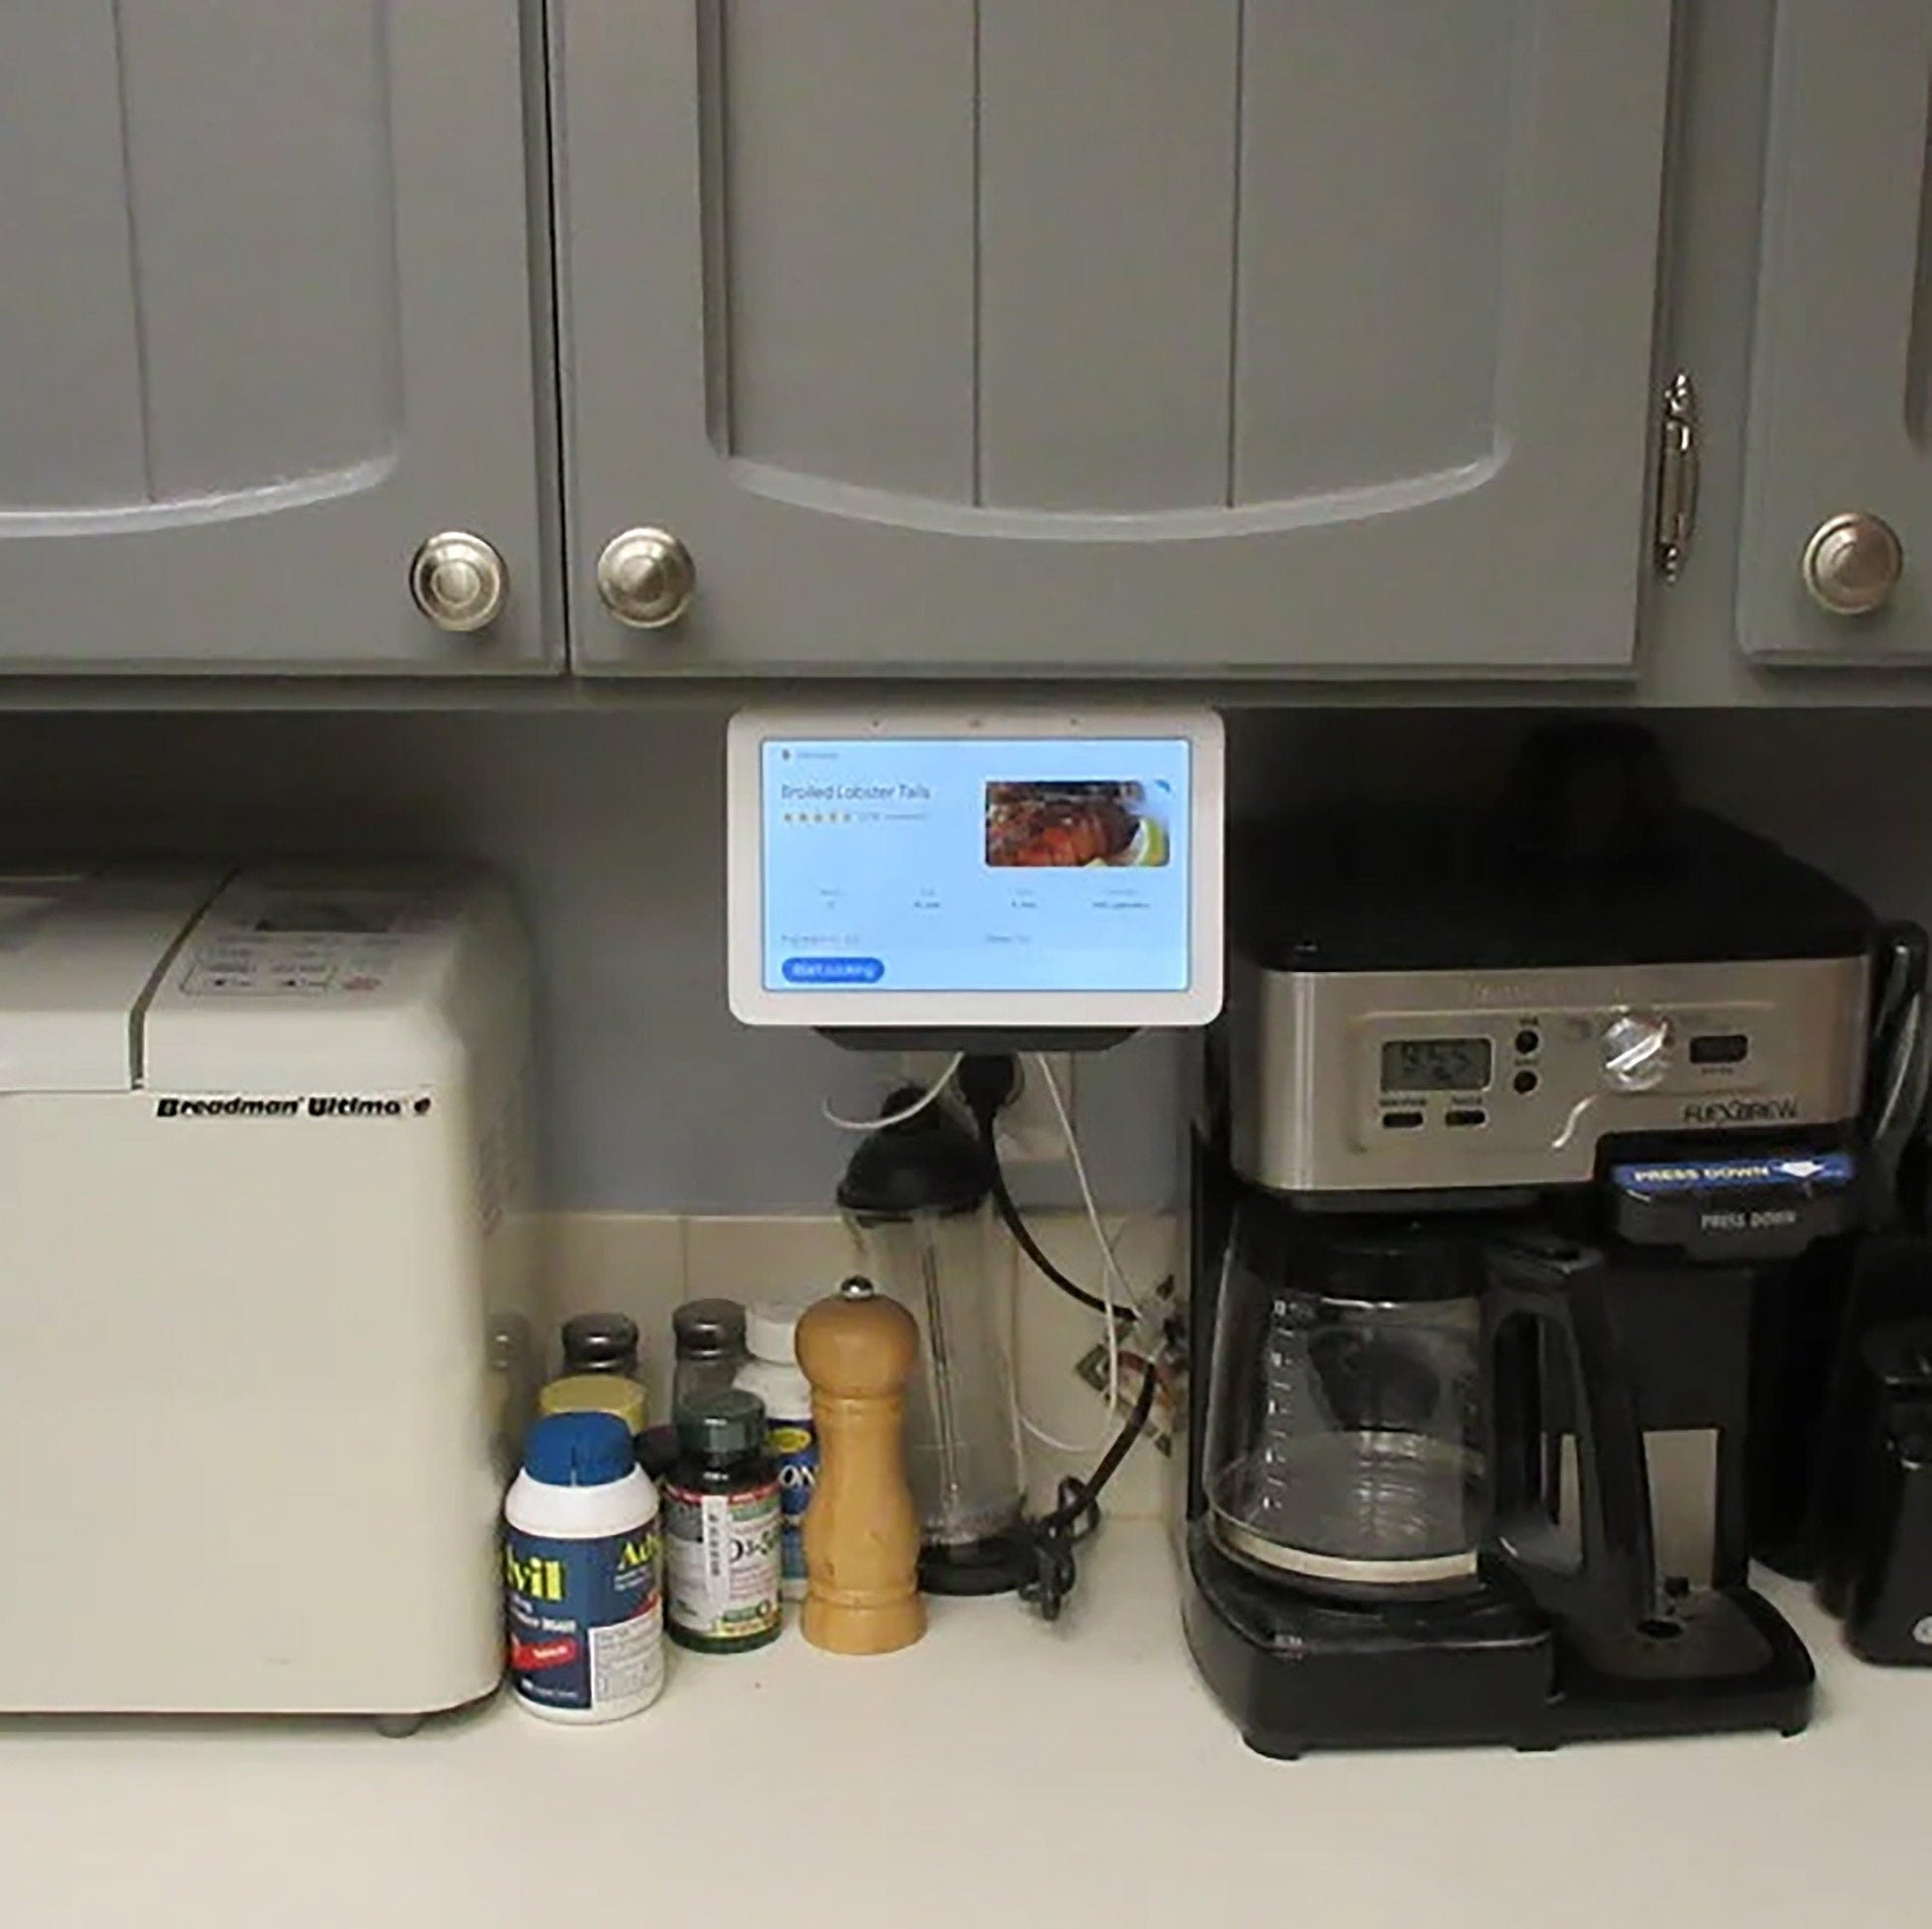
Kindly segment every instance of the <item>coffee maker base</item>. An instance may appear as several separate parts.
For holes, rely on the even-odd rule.
[[[1190,1526],[1182,1614],[1190,1651],[1208,1687],[1259,1754],[1289,1759],[1313,1750],[1493,1744],[1540,1751],[1572,1741],[1757,1730],[1797,1733],[1810,1721],[1815,1671],[1801,1640],[1771,1604],[1745,1587],[1704,1594],[1685,1604],[1680,1633],[1639,1635],[1633,1647],[1587,1655],[1521,1594],[1489,1586],[1460,1599],[1367,1607],[1318,1599],[1256,1578],[1218,1551],[1199,1520]]]

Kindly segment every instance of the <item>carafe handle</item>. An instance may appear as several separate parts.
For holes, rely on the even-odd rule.
[[[1601,1632],[1631,1628],[1655,1613],[1656,1584],[1647,1461],[1631,1381],[1608,1305],[1603,1256],[1590,1248],[1554,1238],[1518,1240],[1489,1249],[1485,1304],[1491,1426],[1492,1539],[1495,1550],[1520,1574],[1538,1603],[1553,1615]],[[1523,1399],[1522,1377],[1508,1371],[1508,1338],[1518,1319],[1533,1321],[1557,1345],[1569,1368],[1578,1438],[1581,1560],[1567,1559],[1548,1500],[1541,1418]]]

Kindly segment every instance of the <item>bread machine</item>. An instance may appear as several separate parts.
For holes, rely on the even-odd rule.
[[[523,944],[502,890],[478,872],[293,870],[111,867],[0,879],[0,1531],[16,1584],[0,1592],[0,1712],[362,1713],[398,1724],[490,1693],[501,1668],[496,1513],[532,1382],[527,1136],[530,996]]]

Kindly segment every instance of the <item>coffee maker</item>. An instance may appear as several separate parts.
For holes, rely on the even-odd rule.
[[[1184,1626],[1204,1680],[1259,1752],[1434,1743],[1557,1744],[1584,1738],[1804,1726],[1814,1674],[1800,1637],[1748,1581],[1748,1559],[1805,1474],[1805,1325],[1838,1290],[1873,1181],[1865,1100],[1888,937],[1859,898],[1761,839],[1677,803],[1659,754],[1635,731],[1582,726],[1534,738],[1500,804],[1479,811],[1361,812],[1257,825],[1232,851],[1228,1009],[1205,1042],[1188,1202],[1191,1353]],[[1659,1515],[1651,1472],[1667,1459],[1693,1506]]]

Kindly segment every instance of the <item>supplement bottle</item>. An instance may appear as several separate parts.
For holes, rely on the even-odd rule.
[[[622,1421],[636,1440],[646,1429],[646,1401],[639,1373],[638,1335],[635,1323],[622,1314],[592,1312],[566,1319],[562,1330],[563,1373],[540,1388],[537,1405],[541,1414],[610,1413]]]
[[[737,1374],[737,1386],[758,1396],[766,1413],[765,1448],[778,1473],[781,1511],[781,1594],[786,1600],[803,1600],[807,1585],[802,1536],[803,1519],[815,1484],[819,1457],[809,1382],[797,1365],[794,1339],[801,1307],[771,1303],[752,1306],[747,1311],[746,1332],[751,1357]]]
[[[566,1375],[546,1383],[539,1391],[538,1404],[541,1415],[602,1414],[621,1420],[633,1438],[633,1455],[635,1437],[645,1432],[645,1405],[643,1389],[633,1381],[617,1374],[595,1373]]]
[[[573,1413],[541,1418],[529,1432],[523,1467],[505,1500],[504,1564],[511,1677],[517,1700],[534,1715],[565,1722],[603,1722],[638,1713],[656,1698],[663,1684],[661,1556],[656,1489],[637,1468],[631,1435],[621,1422],[607,1414]]]
[[[677,1644],[703,1652],[730,1653],[761,1647],[780,1632],[780,1511],[777,1473],[764,1451],[766,1421],[761,1403],[749,1392],[731,1389],[697,1399],[676,1416],[681,1455],[664,1481],[667,1629]]]

